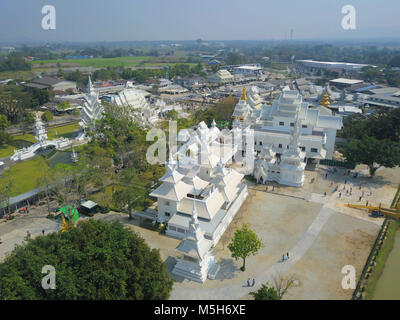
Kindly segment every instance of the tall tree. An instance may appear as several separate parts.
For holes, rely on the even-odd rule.
[[[232,257],[236,260],[240,258],[243,259],[243,264],[241,268],[242,271],[245,271],[246,258],[251,255],[255,255],[259,250],[262,246],[262,242],[255,232],[249,229],[247,224],[244,224],[242,228],[236,231],[233,238],[231,243],[228,245],[228,249],[230,250]]]
[[[17,247],[0,265],[0,299],[75,300],[150,300],[168,299],[173,283],[161,258],[158,250],[150,248],[144,239],[130,229],[126,228],[119,222],[110,223],[99,220],[90,219],[78,223],[77,227],[71,228],[64,232],[58,232],[28,240],[26,244]],[[40,284],[43,278],[42,269],[44,265],[52,265],[56,271],[56,290],[43,290]]]
[[[342,152],[347,161],[355,163],[362,163],[368,166],[371,177],[375,175],[376,170],[382,166],[391,168],[400,165],[400,151],[398,143],[396,143],[387,139],[383,140],[379,140],[374,137],[365,135],[360,139],[353,139],[346,143],[342,150]]]

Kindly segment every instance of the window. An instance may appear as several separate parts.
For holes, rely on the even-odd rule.
[[[311,148],[311,152],[317,153],[318,151],[318,149],[316,148]]]
[[[282,144],[278,144],[280,145],[277,147],[282,148]]]
[[[284,122],[279,122],[279,126],[284,126]]]
[[[170,213],[169,212],[165,212],[165,216],[168,217],[170,217]]]
[[[179,228],[177,228],[177,232],[183,233],[187,233],[186,232],[184,229]]]
[[[303,151],[305,151],[305,147],[301,146],[300,147],[301,151],[305,152]]]
[[[294,123],[290,123],[290,126],[293,127],[294,127]]]
[[[166,206],[169,206],[170,204],[169,200],[168,202],[167,200],[165,203]]]
[[[307,125],[302,125],[302,128],[307,128]]]
[[[172,226],[169,226],[169,230],[174,231],[176,231],[176,227]]]
[[[262,141],[261,142],[260,140],[259,145],[262,145]]]

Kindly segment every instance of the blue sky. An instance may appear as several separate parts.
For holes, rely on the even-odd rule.
[[[289,37],[290,29],[294,28],[294,39],[320,39],[333,37],[339,38],[357,35],[364,37],[400,37],[400,18],[400,0],[253,0],[77,0],[0,0],[0,41],[18,40],[23,41],[31,40],[52,41],[108,41],[153,40],[190,40],[200,38],[208,40],[239,40],[284,39]],[[346,31],[341,28],[341,6],[350,4],[356,7],[357,31]],[[56,30],[42,30],[41,25],[42,15],[41,8],[49,3],[56,8]]]

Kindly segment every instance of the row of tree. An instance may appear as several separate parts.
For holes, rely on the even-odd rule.
[[[373,176],[378,168],[382,166],[391,168],[400,165],[400,109],[397,108],[388,110],[381,109],[368,116],[361,115],[345,118],[342,131],[339,134],[348,141],[340,150],[348,161],[355,163],[362,163],[368,165],[371,176]]]

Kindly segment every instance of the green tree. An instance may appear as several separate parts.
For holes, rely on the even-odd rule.
[[[145,240],[132,230],[124,227],[120,222],[109,223],[104,221],[91,219],[86,221],[80,221],[77,226],[64,232],[53,233],[28,240],[26,244],[17,247],[0,265],[0,299],[23,299],[52,300],[62,299],[75,300],[149,300],[168,299],[173,283],[161,258],[158,250],[152,249],[146,244]],[[45,290],[40,286],[43,276],[42,271],[43,265],[53,265],[56,271],[56,290]]]
[[[48,123],[49,122],[54,118],[52,113],[50,111],[46,110],[42,115],[41,118],[42,120]]]
[[[265,284],[262,284],[261,288],[258,290],[254,292],[250,292],[250,294],[254,299],[255,300],[281,300],[281,297],[280,297],[275,289],[271,287],[269,287]]]
[[[368,166],[371,177],[374,176],[377,169],[382,166],[391,168],[400,164],[400,150],[397,143],[394,142],[387,139],[379,140],[372,136],[365,135],[360,139],[352,139],[343,147],[342,152],[347,161],[355,163],[362,163]]]
[[[68,109],[71,108],[71,104],[67,101],[63,101],[61,102],[57,105],[57,109],[62,110]]]
[[[240,258],[243,259],[243,265],[241,268],[242,271],[245,271],[245,266],[246,258],[251,255],[255,255],[259,250],[262,246],[262,242],[255,232],[249,229],[247,224],[244,224],[242,228],[236,231],[233,238],[231,243],[228,245],[228,249],[230,250],[232,257],[236,260]]]
[[[8,214],[10,214],[10,204],[11,196],[13,195],[14,189],[15,181],[9,170],[7,170],[2,174],[2,178],[4,178],[4,182],[0,186],[0,204],[4,204],[6,205]]]

